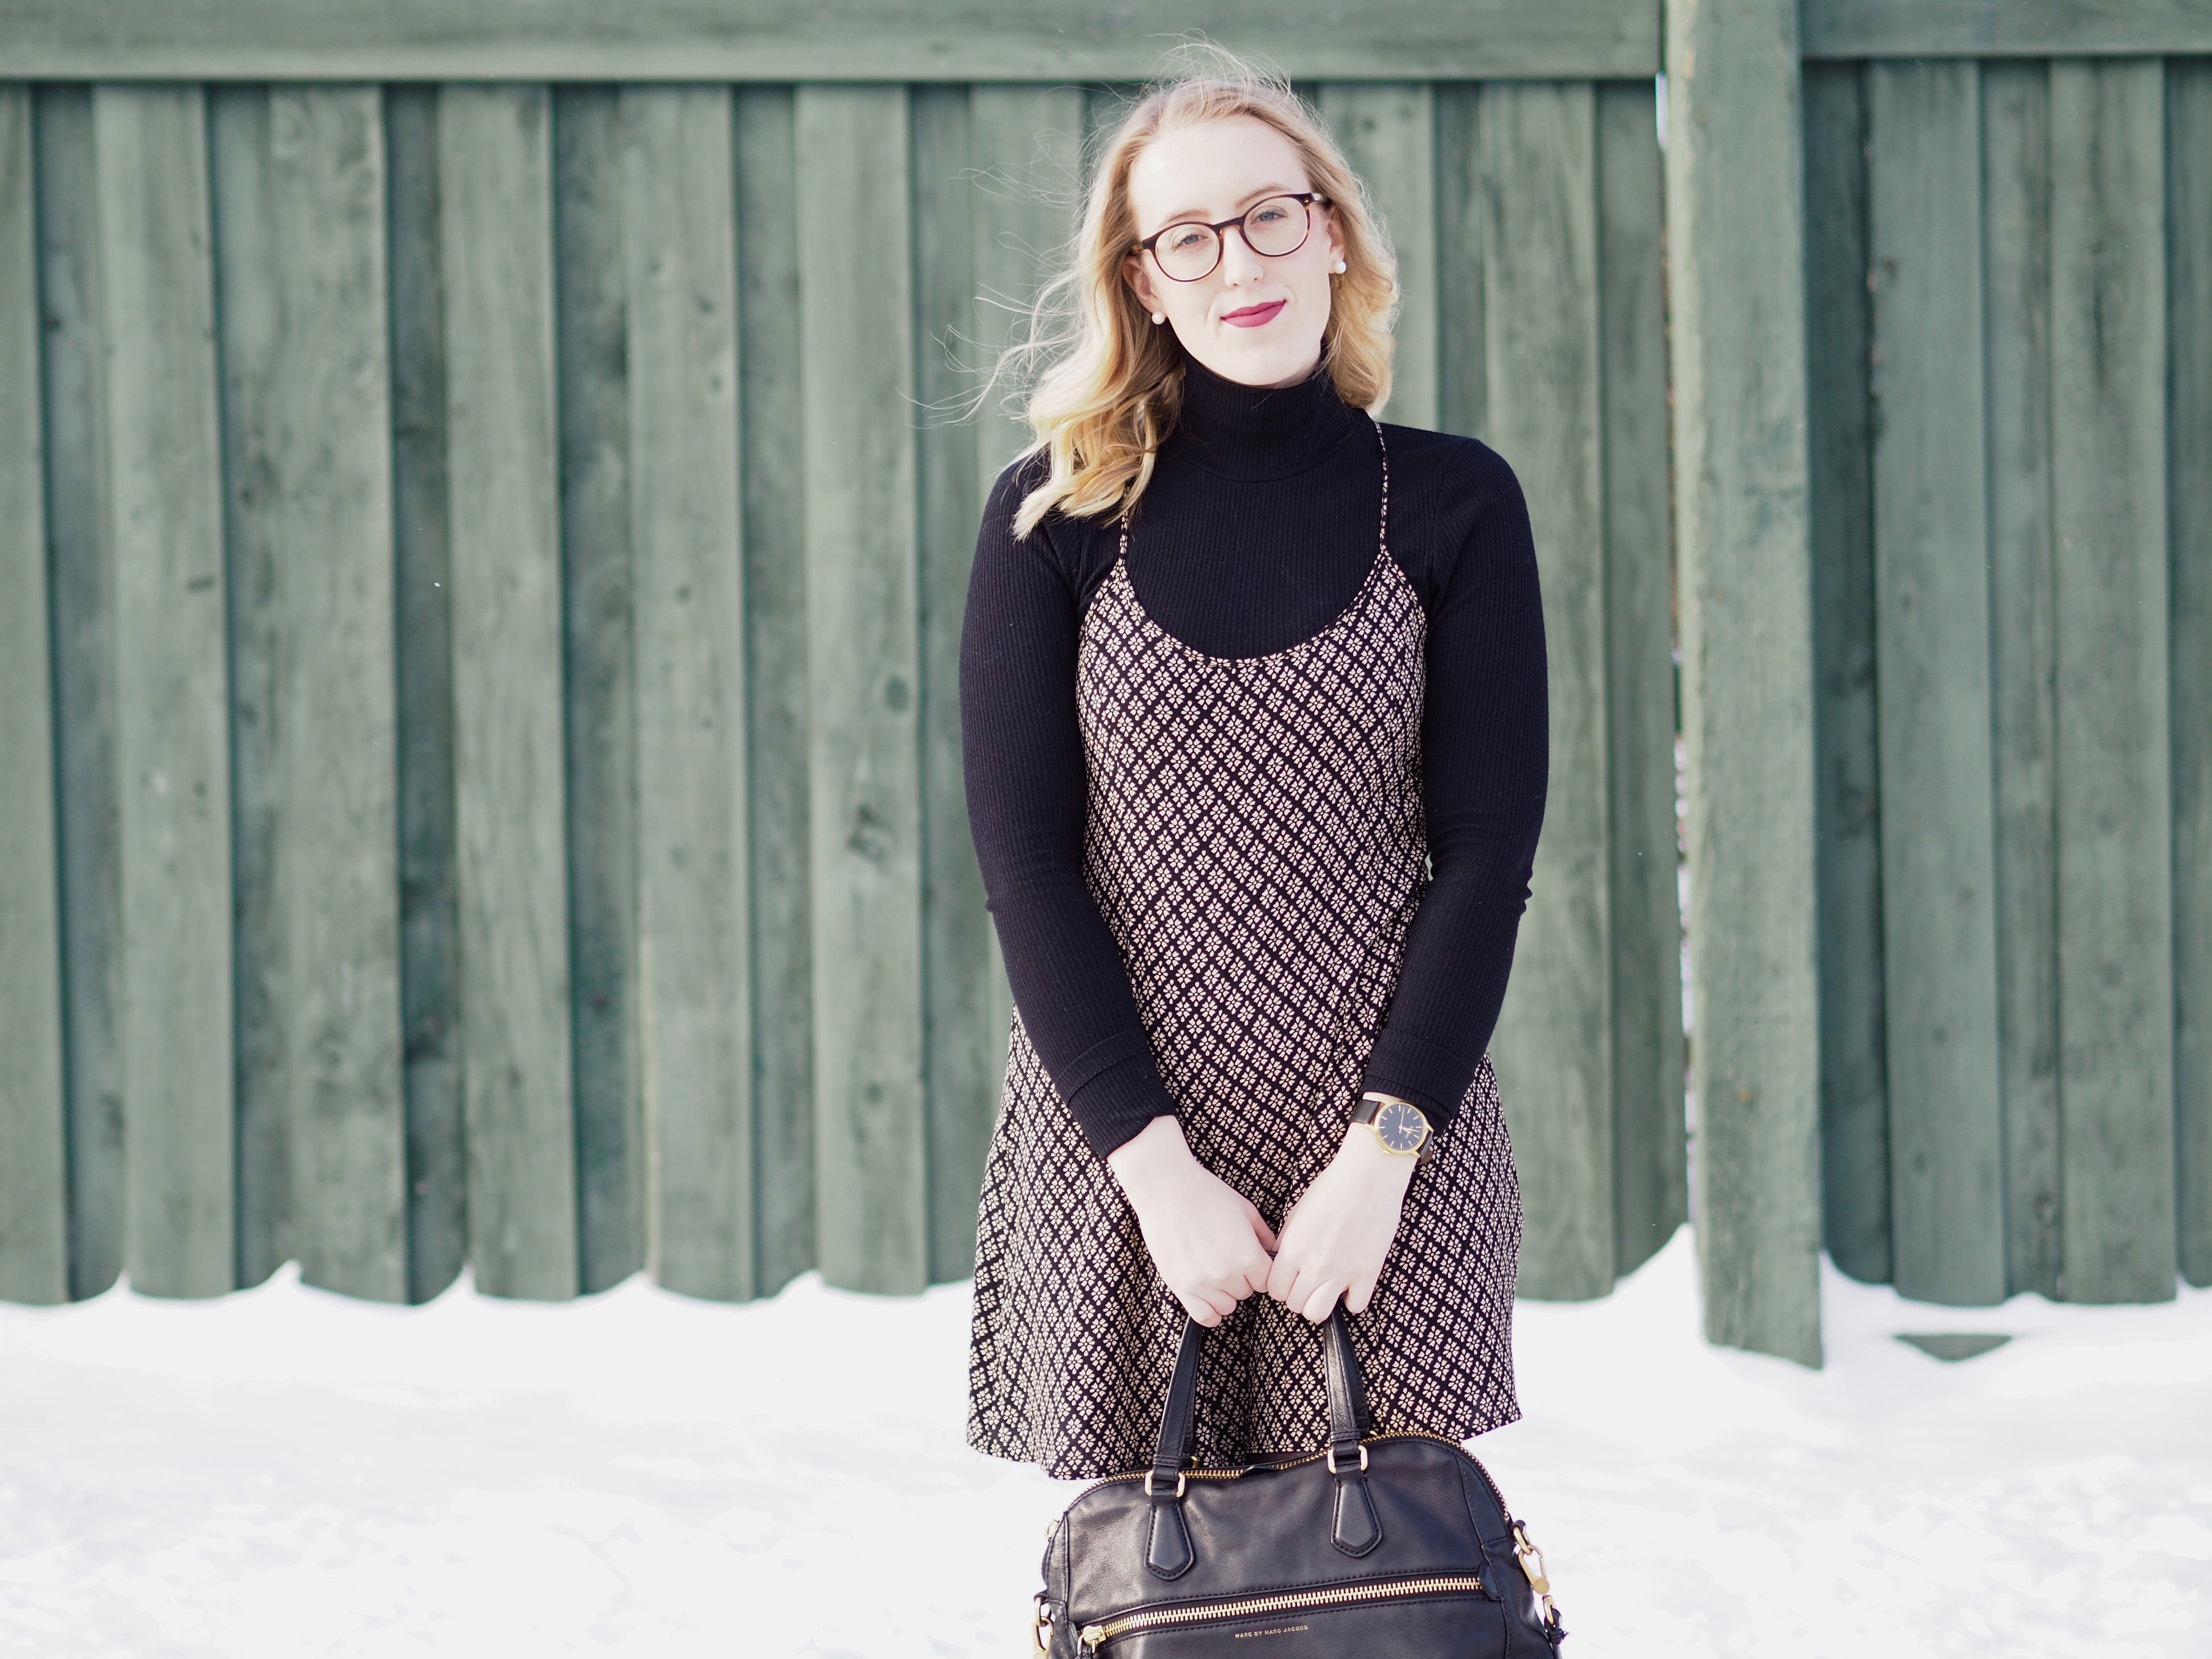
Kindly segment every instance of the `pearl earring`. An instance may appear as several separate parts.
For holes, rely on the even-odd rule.
[[[1164,324],[1165,320],[1164,313],[1158,311],[1154,311],[1150,313],[1152,321],[1155,325]]]
[[[1334,267],[1334,273],[1342,274],[1347,270],[1347,265],[1346,261],[1340,259],[1335,264]]]

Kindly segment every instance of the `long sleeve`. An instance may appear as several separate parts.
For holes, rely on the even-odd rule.
[[[1424,807],[1433,873],[1409,932],[1395,994],[1366,1068],[1364,1087],[1414,1100],[1439,1127],[1454,1115],[1488,1045],[1504,1000],[1544,811],[1548,775],[1548,717],[1546,650],[1540,584],[1527,507],[1516,481],[1494,452],[1473,451],[1481,467],[1467,485],[1486,494],[1431,614],[1423,730]]]
[[[1124,961],[1082,874],[1087,785],[1076,706],[1076,661],[1083,588],[1082,572],[1054,541],[1079,544],[1079,528],[1055,520],[1017,541],[1011,527],[1026,474],[1012,468],[1000,479],[984,514],[963,621],[960,679],[964,781],[970,827],[1014,999],[1031,1042],[1091,1147],[1103,1158],[1158,1116],[1174,1112],[1136,1008]]]

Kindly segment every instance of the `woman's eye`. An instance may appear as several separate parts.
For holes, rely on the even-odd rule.
[[[1187,250],[1202,245],[1211,233],[1198,227],[1176,228],[1170,235],[1170,247],[1175,250]]]
[[[1286,210],[1278,205],[1270,205],[1256,210],[1253,216],[1256,222],[1263,225],[1280,222],[1287,216]]]

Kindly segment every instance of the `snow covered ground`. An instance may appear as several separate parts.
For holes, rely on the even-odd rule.
[[[578,1304],[520,1306],[456,1290],[423,1310],[378,1308],[303,1289],[289,1276],[217,1304],[164,1304],[119,1291],[68,1310],[0,1309],[0,1653],[12,1656],[544,1655],[1019,1656],[1044,1523],[1077,1488],[970,1454],[961,1443],[967,1291],[953,1285],[911,1301],[863,1298],[802,1280],[773,1300],[736,1308],[689,1302],[637,1282]],[[1688,1234],[1601,1304],[1522,1306],[1516,1328],[1526,1420],[1475,1444],[1548,1553],[1577,1659],[1706,1656],[2212,1656],[2212,1291],[2154,1309],[2056,1308],[2030,1297],[1978,1313],[1930,1309],[1829,1276],[1826,1371],[1707,1348],[1699,1341]],[[1899,1331],[2010,1332],[2011,1344],[1964,1364],[1942,1364],[1893,1340]]]

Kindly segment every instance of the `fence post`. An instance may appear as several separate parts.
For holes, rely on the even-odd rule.
[[[1665,27],[1669,140],[1666,159],[1688,808],[1691,947],[1697,993],[1692,1075],[1696,1100],[1697,1219],[1710,1340],[1820,1364],[1818,1063],[1810,582],[1798,15],[1794,0],[1668,0]]]

